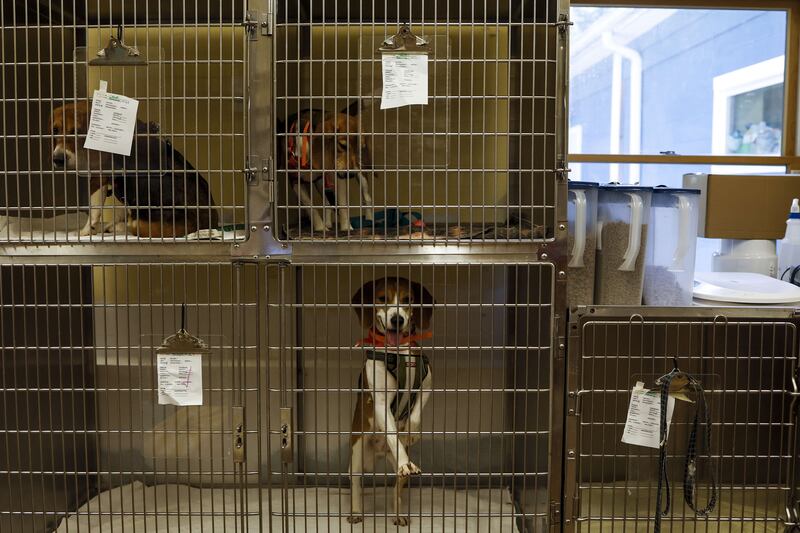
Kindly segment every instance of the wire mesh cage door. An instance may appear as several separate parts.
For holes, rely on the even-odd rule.
[[[275,3],[274,94],[276,121],[276,217],[278,238],[299,241],[344,241],[531,242],[555,238],[557,192],[559,139],[567,135],[559,122],[564,93],[558,69],[566,66],[566,35],[557,23],[567,4],[558,0],[478,1],[419,0],[407,3],[338,0],[300,1],[279,0]]]
[[[566,523],[568,531],[652,531],[659,500],[663,509],[668,497],[672,508],[661,518],[661,527],[673,531],[788,531],[795,521],[797,420],[793,410],[798,362],[796,321],[791,310],[592,308],[570,322],[570,339],[565,500],[571,520]],[[662,480],[659,498],[659,454],[660,424],[651,444],[625,444],[622,438],[655,426],[631,425],[635,419],[633,390],[637,382],[661,395],[658,379],[676,367],[694,377],[702,387],[710,416],[710,435],[703,426],[693,432],[695,410],[703,404],[698,393],[670,388],[675,398],[667,435],[665,471],[669,486]],[[701,513],[710,501],[714,502],[709,513]]]
[[[232,266],[228,263],[171,264],[35,265],[0,267],[1,352],[0,391],[0,530],[10,532],[159,530],[262,531],[258,478],[258,424],[260,413],[257,369],[259,365],[258,294],[261,285],[254,266]]]
[[[134,0],[91,0],[39,2],[8,0],[0,8],[2,85],[0,212],[0,244],[156,241],[160,243],[230,241],[243,236],[236,226],[244,223],[245,195],[246,60],[245,1],[213,2],[209,0],[149,2]]]
[[[310,263],[267,267],[269,375],[264,389],[269,391],[268,447],[265,461],[273,494],[270,521],[276,531],[348,530],[353,527],[377,532],[407,526],[413,531],[546,531],[551,498],[560,499],[551,461],[550,413],[554,391],[550,388],[553,266],[544,264],[425,264]],[[394,488],[399,478],[402,488],[397,502]]]

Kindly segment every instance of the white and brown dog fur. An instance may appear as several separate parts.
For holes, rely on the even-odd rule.
[[[289,171],[289,180],[301,204],[309,208],[313,230],[323,232],[333,229],[332,206],[326,195],[326,189],[333,192],[338,216],[337,231],[353,231],[350,219],[347,181],[352,178],[357,181],[366,218],[371,220],[373,216],[373,200],[371,188],[364,171],[371,166],[369,144],[366,136],[360,135],[360,121],[358,116],[363,106],[358,100],[340,112],[326,112],[316,109],[306,109],[287,117],[285,125],[279,122],[278,129],[285,134],[280,137],[279,162],[282,168]],[[313,198],[315,185],[321,197],[323,210],[315,209]]]
[[[350,472],[351,486],[351,513],[348,519],[350,523],[362,522],[363,516],[362,479],[364,472],[373,471],[376,457],[385,456],[397,474],[393,500],[394,525],[407,526],[410,519],[401,512],[401,495],[409,476],[420,474],[422,470],[409,459],[408,448],[420,438],[422,413],[430,396],[433,376],[427,358],[415,357],[417,363],[407,365],[407,383],[415,383],[410,373],[419,371],[423,377],[418,389],[403,410],[408,415],[397,419],[390,408],[398,394],[410,394],[409,388],[399,390],[397,380],[384,361],[367,357],[360,377],[362,391],[358,397],[352,423]],[[421,333],[429,328],[434,300],[431,294],[421,285],[400,277],[388,277],[367,283],[353,296],[352,303],[362,325],[370,330],[368,341],[375,335],[379,337],[388,353],[398,353],[416,346],[414,340],[430,336],[429,332]],[[362,341],[361,345],[367,349],[371,343]]]
[[[77,170],[89,173],[90,207],[89,219],[79,234],[84,236],[111,231],[122,234],[127,233],[143,237],[176,237],[195,232],[199,229],[216,228],[218,224],[218,215],[208,182],[168,140],[160,137],[158,125],[137,120],[130,156],[123,156],[82,148],[89,127],[90,105],[85,100],[56,107],[50,118],[49,128],[53,137],[52,163],[56,169]],[[113,220],[102,221],[103,207],[108,196],[113,196],[126,207],[113,210]]]

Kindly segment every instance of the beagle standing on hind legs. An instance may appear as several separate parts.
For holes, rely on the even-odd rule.
[[[421,285],[400,277],[390,277],[368,282],[352,297],[352,303],[363,326],[369,330],[368,336],[357,344],[364,351],[365,363],[359,378],[359,394],[352,423],[350,472],[351,484],[351,514],[347,520],[351,523],[361,522],[363,517],[362,473],[373,470],[376,456],[386,456],[397,474],[393,500],[394,525],[409,525],[409,517],[401,515],[401,494],[409,476],[422,473],[420,468],[411,461],[407,449],[419,439],[422,413],[430,395],[433,377],[428,357],[423,354],[416,341],[430,337],[429,328],[434,302],[432,295]]]

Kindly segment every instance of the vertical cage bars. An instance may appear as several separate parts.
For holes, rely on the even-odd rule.
[[[668,441],[668,463],[673,509],[664,522],[667,527],[685,527],[691,530],[751,531],[779,531],[793,523],[792,510],[796,492],[796,418],[792,411],[792,377],[798,366],[796,325],[789,316],[778,320],[755,313],[745,318],[733,317],[693,310],[693,318],[674,320],[657,315],[634,314],[625,320],[623,310],[595,317],[584,315],[571,323],[571,383],[568,387],[567,484],[565,494],[572,519],[568,531],[600,531],[606,528],[629,527],[637,530],[652,526],[657,484],[657,450],[620,443],[634,381],[641,381],[651,389],[656,378],[670,371],[676,356],[681,369],[696,376],[705,389],[712,420],[711,463],[699,462],[698,500],[704,502],[709,496],[712,469],[719,485],[718,503],[708,518],[698,517],[683,503],[683,463],[692,410],[685,402],[677,403]]]

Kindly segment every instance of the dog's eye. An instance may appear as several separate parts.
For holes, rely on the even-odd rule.
[[[345,139],[339,139],[338,142],[338,146],[342,149],[346,149],[348,144],[347,140]]]
[[[378,295],[376,299],[378,303],[385,303],[386,301],[386,300],[385,296],[381,295]]]
[[[59,135],[60,133],[60,128],[56,126],[54,126],[52,130],[52,133],[55,135]]]
[[[401,298],[400,303],[403,304],[409,304],[410,302],[410,297],[406,296],[405,296]]]

